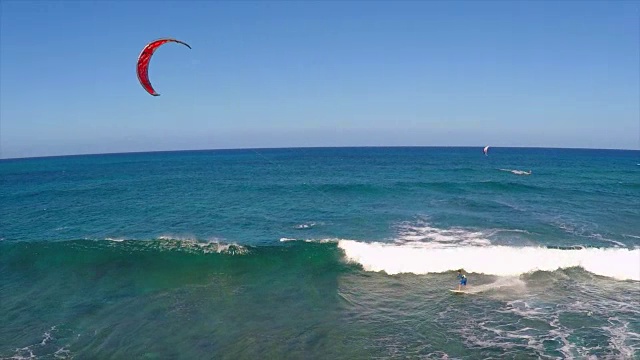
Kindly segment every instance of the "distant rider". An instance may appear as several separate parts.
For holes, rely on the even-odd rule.
[[[466,290],[467,280],[467,276],[462,273],[462,269],[461,268],[458,272],[457,278],[459,281],[458,291],[461,291],[463,286],[464,286]]]

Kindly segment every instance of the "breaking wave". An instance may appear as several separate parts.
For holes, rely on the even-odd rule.
[[[440,273],[459,269],[463,269],[468,272],[501,276],[512,276],[541,271],[554,271],[574,267],[580,267],[591,273],[620,280],[631,280],[640,281],[640,249],[600,248],[555,249],[543,247],[517,247],[492,245],[488,246],[469,246],[447,247],[436,244],[419,242],[398,243],[369,243],[350,240],[339,240],[338,247],[343,250],[348,260],[359,264],[367,271],[382,271],[388,274],[411,273],[417,274]]]

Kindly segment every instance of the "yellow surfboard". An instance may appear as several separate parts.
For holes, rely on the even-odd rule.
[[[463,290],[451,289],[449,290],[452,292],[458,294],[467,294],[468,292]]]

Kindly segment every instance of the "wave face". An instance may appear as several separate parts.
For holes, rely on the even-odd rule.
[[[191,239],[177,239],[169,237],[163,237],[158,239],[148,240],[107,239],[101,240],[76,240],[52,242],[12,242],[0,243],[0,271],[11,286],[19,286],[21,282],[44,281],[63,282],[66,276],[89,282],[106,278],[118,281],[134,281],[140,286],[150,289],[171,288],[200,283],[217,274],[250,274],[259,275],[264,272],[276,277],[303,273],[306,266],[311,266],[315,263],[324,264],[333,272],[342,270],[349,265],[342,262],[340,252],[335,245],[291,243],[287,246],[246,246],[215,241],[204,242]]]
[[[570,248],[520,247],[493,245],[480,233],[457,230],[438,230],[433,227],[429,236],[439,240],[435,242],[406,241],[416,235],[404,235],[394,243],[366,242],[343,239],[315,239],[303,240],[288,238],[279,239],[285,246],[245,246],[214,241],[204,242],[187,239],[175,239],[168,237],[148,241],[115,239],[106,239],[102,241],[82,240],[55,242],[17,243],[5,243],[1,245],[0,263],[7,272],[17,264],[32,264],[43,268],[54,267],[60,271],[82,271],[87,268],[98,269],[103,267],[114,270],[145,265],[154,271],[199,271],[205,269],[227,267],[236,271],[252,271],[263,266],[288,260],[292,264],[303,265],[307,256],[324,261],[337,270],[345,268],[345,262],[360,265],[364,271],[382,272],[392,275],[405,273],[420,274],[431,274],[444,273],[463,269],[469,273],[500,276],[517,276],[540,271],[550,272],[577,267],[593,274],[619,280],[629,280],[640,281],[640,249],[612,248]],[[291,267],[290,272],[303,272],[304,269]],[[172,268],[165,268],[163,264],[171,264]]]

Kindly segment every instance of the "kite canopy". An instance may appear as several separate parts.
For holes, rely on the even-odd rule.
[[[176,39],[170,38],[163,38],[151,42],[146,45],[143,49],[138,58],[137,67],[137,75],[140,83],[146,91],[150,94],[154,96],[160,96],[153,88],[150,82],[148,74],[148,69],[151,58],[157,48],[166,43],[171,42],[179,43],[184,45],[191,49],[191,47],[186,43]]]
[[[486,155],[488,155],[489,146],[485,146],[483,150],[483,153]]]

